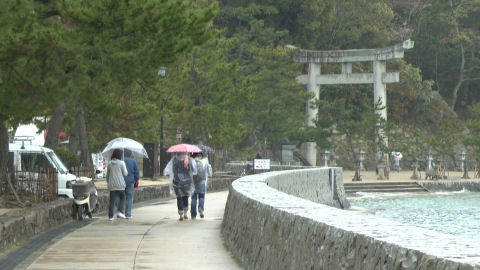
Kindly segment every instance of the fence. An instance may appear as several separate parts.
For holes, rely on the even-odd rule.
[[[94,179],[96,178],[95,170],[94,172],[93,168],[83,167],[72,167],[70,170],[71,173],[78,177],[86,177]]]
[[[35,202],[41,202],[52,201],[58,199],[57,171],[54,169],[40,169],[37,171],[16,171],[14,172],[12,184],[18,194],[23,200],[27,200]]]

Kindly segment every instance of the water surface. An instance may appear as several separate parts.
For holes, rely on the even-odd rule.
[[[437,193],[426,195],[400,194],[382,194],[362,193],[361,197],[348,198],[353,207],[360,207],[370,209],[369,213],[385,218],[412,225],[458,236],[478,241],[480,241],[480,193],[462,192],[455,192],[451,193]]]

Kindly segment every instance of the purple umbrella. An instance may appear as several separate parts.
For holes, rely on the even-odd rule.
[[[216,151],[212,148],[208,146],[200,144],[196,145],[202,150],[202,153],[207,154],[214,154],[215,152]]]

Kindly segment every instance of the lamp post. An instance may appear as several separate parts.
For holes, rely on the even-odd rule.
[[[322,155],[324,160],[324,167],[328,167],[328,162],[331,152],[327,150],[326,149],[323,153],[322,151]]]
[[[164,107],[166,100],[165,101],[165,102],[162,102],[161,107],[161,113],[162,113],[160,121],[160,142],[159,146],[160,158],[160,162],[159,167],[158,165],[159,170],[158,174],[161,175],[163,170],[167,163],[166,162],[164,152],[164,124],[163,111]],[[165,77],[166,75],[167,68],[165,66],[161,66],[156,74],[161,77]]]
[[[162,114],[160,121],[160,151],[162,151],[164,146],[164,137],[163,128],[164,124],[163,111],[164,104],[163,102],[161,106]],[[157,75],[165,78],[167,69],[165,66],[161,66],[158,71]]]

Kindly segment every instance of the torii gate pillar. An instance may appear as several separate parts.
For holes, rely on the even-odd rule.
[[[308,91],[313,93],[313,98],[308,101],[306,112],[307,114],[306,127],[314,127],[318,113],[318,109],[312,107],[312,103],[319,98],[320,88],[322,84],[374,84],[374,104],[379,102],[382,109],[377,111],[380,117],[387,121],[386,94],[386,83],[392,83],[399,82],[399,72],[394,72],[390,73],[386,72],[386,61],[390,59],[403,58],[405,50],[413,48],[415,42],[407,40],[402,43],[389,47],[380,49],[364,49],[350,50],[328,51],[320,51],[298,50],[293,57],[294,62],[309,63],[309,74],[296,77],[298,82],[307,85]],[[384,130],[377,129],[378,136],[376,142],[376,160],[379,161],[383,156],[382,149],[388,145],[388,140],[384,134]],[[321,75],[321,63],[342,63],[342,74],[333,74]],[[366,61],[373,62],[373,73],[352,73],[352,63]],[[310,164],[316,165],[316,146],[315,142],[306,142],[304,149],[304,156]]]
[[[321,65],[319,64],[311,63],[309,66],[307,89],[312,94],[313,97],[306,105],[307,118],[305,124],[308,127],[315,127],[318,114],[318,108],[311,102],[319,99],[320,88],[320,84],[316,81],[317,77],[321,74]],[[304,157],[312,166],[316,165],[316,142],[305,142],[304,145]]]
[[[386,73],[386,61],[373,61],[373,73],[374,77],[373,81],[374,91],[374,104],[378,102],[381,109],[376,111],[382,119],[387,120],[387,103],[386,84],[382,79],[382,75]],[[376,150],[376,154],[375,159],[377,163],[383,158],[382,146],[388,146],[388,138],[384,135],[384,131],[379,128],[375,128],[378,135],[375,139]],[[382,138],[382,142],[379,141],[379,138]]]

